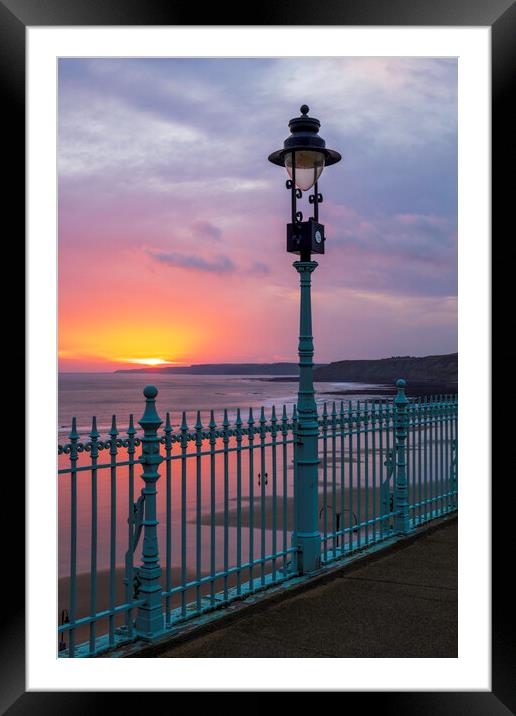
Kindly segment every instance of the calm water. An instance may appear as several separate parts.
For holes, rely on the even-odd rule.
[[[202,421],[208,423],[210,409],[214,409],[216,421],[221,420],[223,409],[227,408],[231,419],[240,407],[243,411],[241,419],[246,420],[248,408],[259,409],[262,405],[269,411],[274,403],[277,409],[286,404],[290,412],[296,401],[297,382],[275,382],[243,376],[214,376],[135,374],[92,373],[65,373],[59,375],[59,406],[58,425],[59,441],[64,440],[71,427],[72,416],[76,416],[79,432],[90,432],[92,415],[96,415],[99,432],[104,433],[109,429],[112,414],[116,412],[119,429],[127,428],[130,413],[134,414],[135,422],[142,416],[144,407],[143,388],[148,382],[158,387],[157,409],[163,419],[169,410],[174,426],[180,422],[180,411],[186,410],[189,424],[194,424],[196,410],[201,410]],[[369,387],[364,384],[352,383],[315,383],[317,403],[340,397],[324,395],[322,391],[329,392],[337,390]]]

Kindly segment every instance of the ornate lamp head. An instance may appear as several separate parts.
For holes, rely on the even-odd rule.
[[[285,185],[291,193],[291,223],[287,224],[287,251],[300,255],[302,261],[309,261],[312,253],[324,254],[325,241],[324,227],[319,221],[319,204],[324,200],[318,189],[318,180],[325,166],[335,164],[341,160],[341,155],[336,151],[327,148],[325,141],[319,134],[320,123],[318,119],[308,116],[309,108],[306,104],[300,107],[301,116],[291,119],[289,123],[291,134],[284,142],[283,149],[278,150],[269,155],[268,160],[276,165],[286,167],[289,177]],[[304,222],[302,212],[297,210],[297,199],[301,199],[303,191],[307,191],[314,186],[314,191],[309,197],[309,202],[313,207],[313,216]]]
[[[268,158],[272,163],[281,166],[285,166],[290,177],[294,181],[295,187],[303,191],[309,190],[319,178],[324,167],[336,163],[341,160],[341,155],[336,151],[326,148],[325,140],[319,135],[320,120],[308,116],[309,108],[306,104],[300,107],[301,116],[291,119],[288,126],[291,132],[290,136],[285,140],[283,148],[272,153]]]

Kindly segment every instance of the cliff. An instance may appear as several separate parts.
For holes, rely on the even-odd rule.
[[[435,355],[422,357],[398,356],[373,360],[347,360],[334,362],[314,370],[314,381],[356,382],[384,384],[391,384],[398,378],[403,378],[409,382],[421,384],[429,384],[452,385],[457,383],[457,373],[458,354]]]

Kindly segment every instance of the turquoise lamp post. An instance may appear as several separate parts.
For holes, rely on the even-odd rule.
[[[311,274],[319,264],[311,259],[312,253],[325,254],[324,226],[319,222],[319,204],[324,200],[318,189],[318,180],[325,166],[337,163],[342,158],[339,153],[326,147],[325,140],[319,135],[320,121],[308,115],[309,107],[305,104],[300,108],[301,116],[290,120],[289,127],[291,133],[284,143],[284,148],[269,155],[269,162],[286,167],[289,177],[285,185],[291,193],[291,222],[287,224],[287,251],[299,255],[300,259],[292,264],[300,276],[300,327],[298,351],[299,355],[299,384],[297,408],[298,413],[295,455],[295,520],[293,540],[297,551],[297,570],[301,573],[312,572],[320,567],[321,539],[318,522],[318,421],[313,382],[313,358],[314,350],[312,332],[311,299]],[[304,221],[302,212],[297,210],[297,200],[302,198],[303,193],[313,188],[313,193],[309,195],[309,203],[313,208],[313,216]]]

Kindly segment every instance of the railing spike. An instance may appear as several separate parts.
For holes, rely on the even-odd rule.
[[[214,417],[214,411],[215,410],[211,409],[210,414],[210,418],[209,427],[212,431],[216,429],[216,423]],[[224,411],[225,417],[227,417],[227,415],[226,411]]]
[[[195,430],[198,431],[202,430],[201,414],[199,409],[198,411],[197,409],[197,417],[195,426]]]
[[[100,434],[97,429],[97,421],[96,416],[93,416],[92,421],[92,427],[89,436],[91,439],[95,439],[99,437],[101,435]]]
[[[134,419],[133,414],[130,414],[129,419],[129,426],[127,432],[129,435],[133,435],[136,433],[136,429],[134,427]]]
[[[166,417],[164,429],[165,432],[170,432],[172,431],[172,427],[170,419],[170,412],[166,412]]]
[[[70,440],[77,440],[80,438],[80,434],[77,431],[77,421],[76,417],[72,417],[72,425],[71,430],[68,436]]]
[[[183,411],[182,414],[182,420],[180,428],[181,431],[188,431],[188,427],[186,417],[186,411]]]
[[[118,436],[118,432],[116,422],[116,415],[112,415],[112,419],[111,426],[109,434],[114,437]]]

